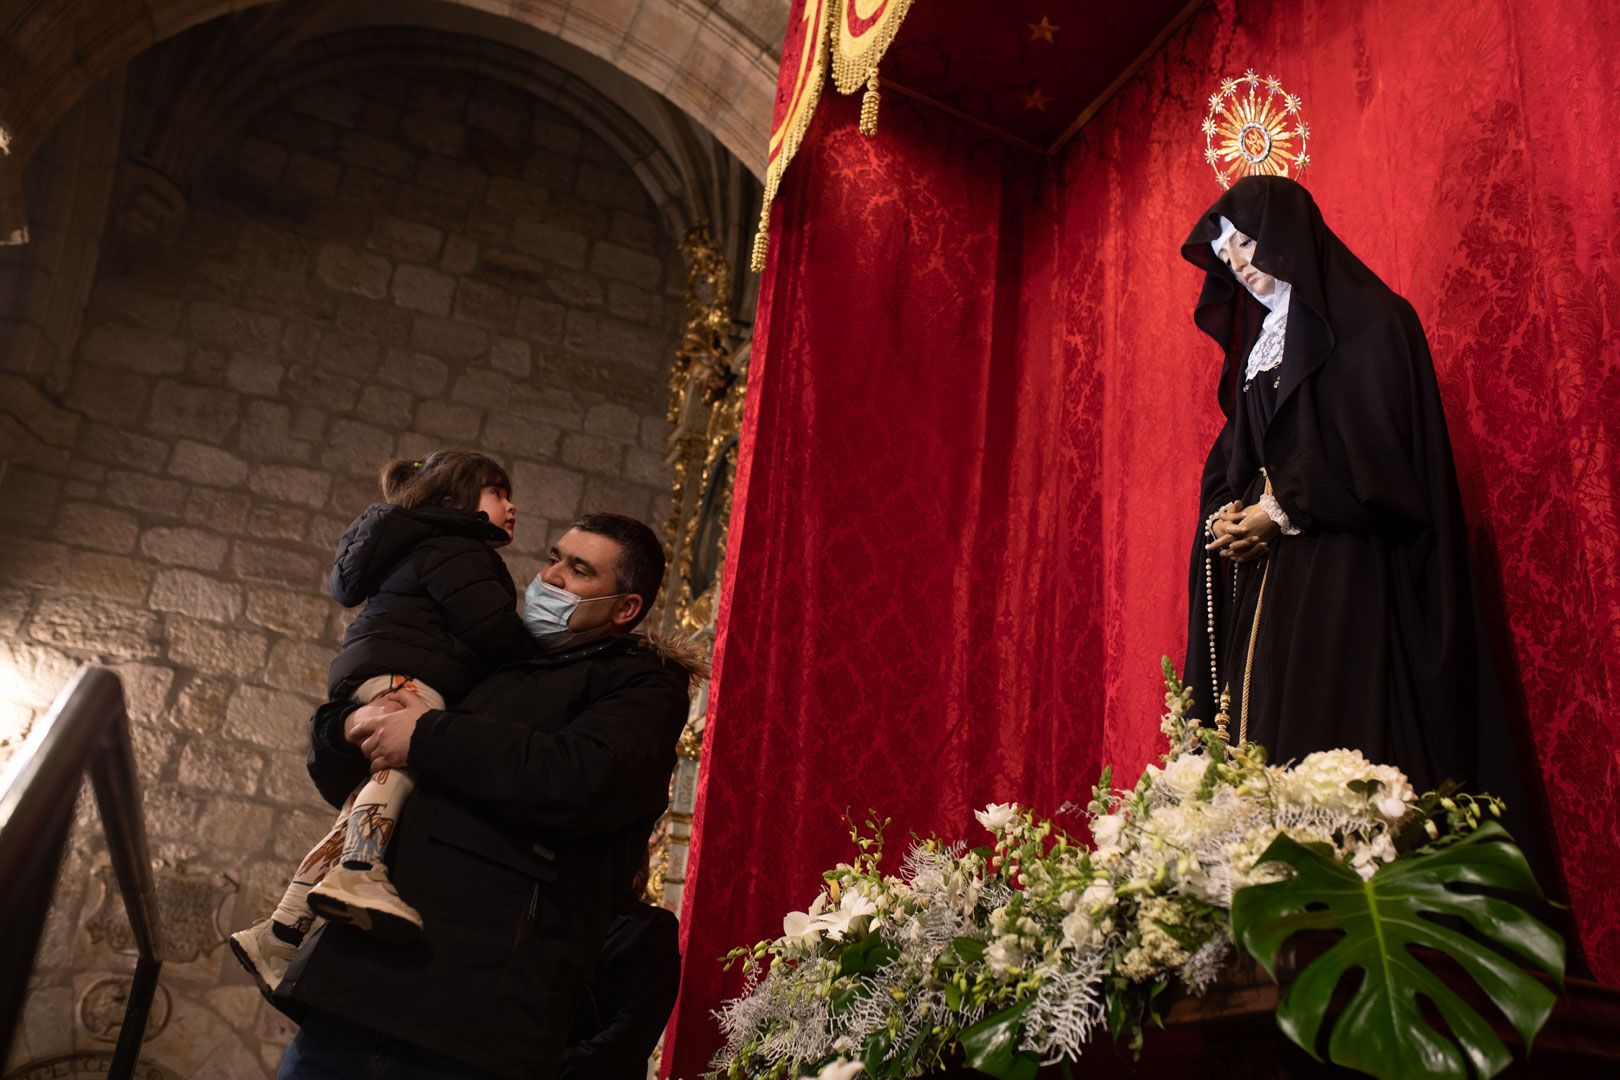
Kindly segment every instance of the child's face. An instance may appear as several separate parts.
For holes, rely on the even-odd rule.
[[[477,509],[485,514],[490,522],[506,531],[508,539],[503,542],[497,542],[492,546],[501,547],[510,542],[515,533],[516,508],[506,488],[493,486],[483,488]]]

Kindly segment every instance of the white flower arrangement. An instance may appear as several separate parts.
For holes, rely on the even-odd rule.
[[[1170,750],[1128,790],[1114,790],[1106,769],[1085,812],[1094,848],[1015,803],[993,804],[974,814],[993,842],[976,850],[929,837],[908,850],[897,876],[881,873],[883,821],[850,830],[859,854],[824,874],[825,887],[806,911],[789,913],[779,938],[736,950],[727,959],[745,966],[746,991],[716,1013],[726,1039],[710,1077],[779,1079],[920,1076],[958,1059],[980,1066],[992,1049],[1048,1063],[1077,1060],[1088,1041],[1104,1030],[1137,1046],[1158,994],[1173,983],[1196,995],[1214,981],[1233,953],[1229,912],[1235,892],[1291,874],[1276,862],[1256,863],[1281,833],[1323,850],[1364,879],[1403,854],[1468,832],[1500,805],[1488,798],[1415,793],[1403,773],[1348,749],[1313,753],[1292,767],[1268,764],[1255,744],[1233,746],[1189,715],[1191,696],[1166,663],[1166,711],[1162,724]]]

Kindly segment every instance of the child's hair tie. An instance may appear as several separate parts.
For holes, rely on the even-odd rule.
[[[420,470],[423,464],[420,460],[412,463],[414,469]]]

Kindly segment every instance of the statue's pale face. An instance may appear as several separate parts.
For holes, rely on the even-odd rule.
[[[1241,231],[1234,231],[1220,255],[1221,260],[1231,267],[1234,273],[1257,296],[1270,295],[1275,288],[1276,279],[1253,266],[1250,261],[1255,251],[1255,240]]]

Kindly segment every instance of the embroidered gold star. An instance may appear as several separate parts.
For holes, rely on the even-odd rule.
[[[1054,43],[1054,34],[1062,28],[1052,25],[1049,21],[1048,17],[1044,15],[1038,24],[1027,24],[1031,32],[1030,41],[1043,40],[1049,43]]]
[[[1049,99],[1045,97],[1038,86],[1033,93],[1024,96],[1024,111],[1044,111]]]

